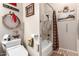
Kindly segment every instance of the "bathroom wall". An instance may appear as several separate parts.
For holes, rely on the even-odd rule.
[[[35,40],[34,41],[34,47],[32,47],[28,46],[28,43],[27,43],[29,35],[30,37],[34,34],[40,35],[39,34],[39,4],[37,3],[33,4],[35,5],[34,10],[34,12],[35,14],[29,17],[26,17],[26,12],[25,7],[31,3],[24,3],[23,6],[23,12],[24,26],[24,38],[27,49],[29,53],[29,54],[33,56],[34,55],[39,55],[39,52],[37,51],[38,49],[39,39]]]
[[[74,9],[75,11],[75,19],[71,21],[60,21],[56,22],[58,23],[58,30],[59,38],[59,42],[60,48],[68,49],[73,50],[77,51],[75,50],[77,50],[77,45],[78,33],[77,28],[78,30],[77,25],[78,25],[77,22],[78,18],[77,20],[77,8],[76,4],[68,3],[70,4],[61,4],[55,3],[50,5],[55,9],[57,17],[58,20],[59,15],[58,11],[59,11],[63,10],[64,6],[69,6],[71,8],[69,9]],[[66,25],[68,25],[68,32],[66,32],[66,28],[67,30]],[[65,13],[65,15],[66,15],[66,14]]]
[[[0,3],[0,42],[3,38],[3,35],[6,34],[12,34],[14,30],[18,30],[21,35],[22,40],[23,38],[23,17],[22,12],[23,14],[22,8],[23,8],[21,3],[17,3],[17,4],[16,8],[19,9],[19,12],[11,10],[12,9],[5,8],[4,9],[3,4]],[[8,11],[11,11],[15,13],[19,18],[21,21],[21,26],[19,28],[12,30],[10,30],[5,27],[4,26],[2,22],[2,17],[6,14],[10,12]],[[7,4],[8,4],[8,3],[7,2]],[[11,4],[11,6],[12,6],[12,5]],[[14,6],[13,5],[13,7],[14,7]]]
[[[77,28],[78,26],[77,33],[78,33],[77,38],[77,51],[79,51],[79,10],[78,12],[79,8],[79,3],[77,3],[77,26],[78,24]]]

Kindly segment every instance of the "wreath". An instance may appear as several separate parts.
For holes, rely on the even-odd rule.
[[[10,13],[3,16],[3,18],[2,22],[5,27],[9,29],[14,29],[19,27],[21,23],[19,18],[13,13],[10,12]],[[15,16],[17,18],[13,21],[18,23],[17,24],[15,27],[10,26],[7,24],[6,23],[6,19],[8,15],[10,17]],[[11,18],[11,20],[12,20],[12,19]]]

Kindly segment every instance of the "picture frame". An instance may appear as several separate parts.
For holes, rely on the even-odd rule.
[[[26,17],[28,17],[34,15],[34,3],[33,3],[29,4],[29,5],[25,7],[26,11]]]

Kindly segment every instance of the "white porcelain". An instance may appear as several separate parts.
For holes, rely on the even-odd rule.
[[[26,49],[21,45],[18,45],[13,47],[7,48],[7,55],[12,56],[28,56],[28,53]]]
[[[4,51],[5,49],[7,53],[7,56],[28,56],[28,52],[27,51],[24,47],[25,46],[21,45],[21,39],[15,39],[8,41],[4,41],[3,39],[2,44],[2,46],[4,47]]]
[[[50,40],[48,43],[48,40],[43,40],[42,43],[42,55],[44,56],[48,56],[48,53],[49,55],[51,51],[52,53],[52,42]]]
[[[2,44],[6,46],[6,48],[8,48],[18,45],[22,44],[21,43],[21,39],[13,39],[15,40],[7,41],[2,41]]]

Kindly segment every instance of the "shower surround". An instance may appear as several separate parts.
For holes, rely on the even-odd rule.
[[[53,30],[52,32],[53,28],[53,18],[52,20],[53,15],[53,11],[49,4],[42,4],[41,2],[40,7],[40,11],[41,9],[40,14],[40,18],[41,16],[40,23],[40,29],[41,43],[42,48],[41,46],[41,48],[42,52],[41,50],[42,54],[41,55],[45,56],[50,54],[50,52],[54,49],[52,48],[53,42]]]

